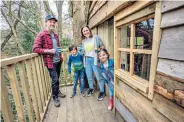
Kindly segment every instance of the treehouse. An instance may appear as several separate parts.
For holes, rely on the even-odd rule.
[[[183,36],[184,30],[184,1],[164,1],[160,2],[152,1],[93,1],[90,6],[88,24],[93,30],[93,34],[98,34],[102,39],[108,51],[115,62],[115,116],[120,119],[130,122],[134,122],[139,121],[143,122],[147,121],[152,122],[163,122],[167,121],[184,122],[184,46]]]

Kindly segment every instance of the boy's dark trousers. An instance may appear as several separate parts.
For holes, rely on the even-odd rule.
[[[48,69],[49,73],[52,80],[52,93],[53,99],[58,98],[59,88],[59,79],[60,75],[61,61],[60,62],[54,63],[54,68],[50,69],[49,67]]]

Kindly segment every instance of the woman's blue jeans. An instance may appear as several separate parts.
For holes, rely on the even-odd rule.
[[[93,72],[95,74],[96,78],[98,81],[99,86],[100,88],[100,92],[104,92],[104,86],[105,82],[102,76],[102,75],[101,71],[97,65],[94,65],[94,58],[92,57],[86,57],[86,63],[85,61],[86,65],[86,69],[85,67],[87,77],[88,79],[89,88],[92,89],[93,89],[93,82],[94,78],[93,77]]]

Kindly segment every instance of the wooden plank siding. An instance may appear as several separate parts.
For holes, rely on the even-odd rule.
[[[163,1],[162,4],[162,13],[164,13],[174,10],[178,8],[182,8],[180,7],[184,6],[184,1],[168,1],[170,2],[166,1]]]
[[[132,115],[136,118],[137,121],[144,122],[171,122],[167,118],[155,110],[152,106],[152,104],[150,100],[149,100],[145,97],[137,92],[125,83],[120,80],[122,79],[117,79],[116,91],[116,95],[121,102],[130,112],[131,110]],[[126,119],[125,121],[127,121]]]
[[[184,62],[182,61],[178,61],[166,59],[162,59],[160,58],[158,62],[157,71],[162,72],[171,76],[177,77],[181,79],[184,79]]]
[[[102,0],[104,1],[99,1],[95,2],[95,4],[93,8],[89,8],[93,10],[90,11],[89,18],[90,19],[103,5],[108,1],[106,0]],[[93,5],[93,4],[92,3],[92,5]]]
[[[176,10],[171,11],[163,14],[162,17],[161,28],[173,27],[174,26],[184,25],[184,7],[183,7],[181,8],[180,8]]]
[[[100,9],[95,13],[93,17],[88,20],[88,24],[90,28],[92,28],[96,26],[100,23],[101,23],[105,21],[111,17],[120,10],[125,7],[132,3],[131,1],[115,1],[117,2],[111,1],[109,1],[100,8],[102,9]]]
[[[180,26],[176,27],[163,29],[163,31],[161,41],[159,53],[158,57],[161,58],[171,59],[176,60],[184,61],[184,40],[183,42],[184,36],[184,26]]]
[[[153,101],[153,107],[158,111],[171,120],[171,121],[176,122],[183,122],[184,120],[184,109],[174,103],[170,102],[171,101],[162,96],[158,94],[155,94]]]
[[[182,108],[184,99],[183,97],[183,93],[181,92],[180,98],[178,100],[176,92],[178,90],[184,90],[184,40],[183,42],[184,36],[184,10],[183,5],[184,7],[184,2],[182,1],[163,1],[162,6],[162,18],[161,25],[162,33],[161,40],[158,57],[158,61],[156,77],[155,81],[156,85],[155,86],[155,91],[158,93],[155,93],[153,100],[153,105],[155,109],[172,121],[176,122],[180,122],[184,121],[184,109]]]

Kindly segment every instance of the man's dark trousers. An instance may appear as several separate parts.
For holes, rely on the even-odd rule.
[[[52,93],[53,99],[58,98],[59,88],[59,79],[60,75],[61,61],[60,62],[54,63],[54,68],[48,68],[49,73],[52,80]]]

